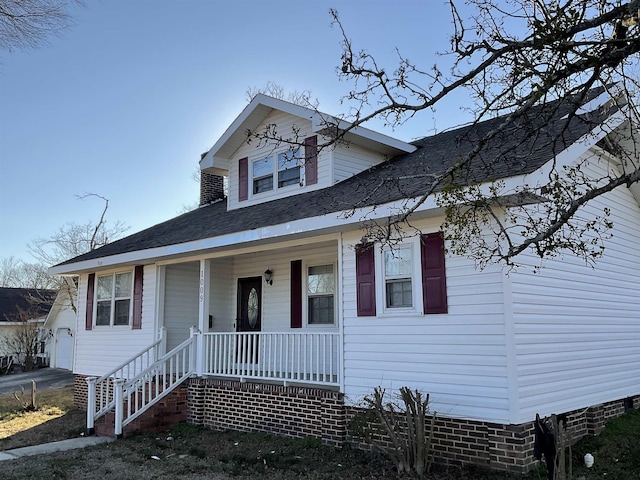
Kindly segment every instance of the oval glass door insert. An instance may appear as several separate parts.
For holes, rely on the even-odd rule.
[[[258,318],[258,304],[259,300],[258,298],[258,294],[255,288],[252,288],[249,294],[248,299],[247,313],[248,317],[248,323],[251,328],[255,328]]]

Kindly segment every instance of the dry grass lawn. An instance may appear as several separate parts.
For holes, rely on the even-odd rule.
[[[57,389],[38,390],[36,394],[36,404],[39,408],[35,411],[25,411],[13,394],[6,394],[0,395],[0,451],[26,446],[56,441],[78,436],[83,431],[85,424],[85,412],[73,406],[73,386]],[[29,396],[29,392],[25,390],[25,400]],[[17,396],[21,397],[19,391]]]

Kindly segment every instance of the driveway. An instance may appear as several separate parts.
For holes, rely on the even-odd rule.
[[[62,369],[45,368],[28,372],[12,374],[0,376],[0,394],[9,393],[16,391],[20,392],[20,386],[24,387],[26,392],[30,389],[31,380],[35,380],[37,389],[57,388],[73,384],[74,376],[70,370]]]

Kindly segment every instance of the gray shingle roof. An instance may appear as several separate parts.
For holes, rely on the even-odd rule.
[[[413,143],[418,147],[414,152],[396,157],[337,184],[327,188],[228,211],[224,201],[199,208],[62,263],[64,265],[119,254],[184,243],[252,229],[285,223],[310,217],[347,210],[354,207],[372,206],[421,195],[433,176],[439,176],[468,153],[503,121],[504,116],[421,139]],[[606,114],[601,111],[581,116],[566,117],[566,113],[573,110],[571,101],[567,99],[532,108],[527,114],[493,137],[471,161],[468,168],[458,173],[456,182],[466,184],[516,176],[533,172],[588,132]],[[591,99],[603,91],[593,91]]]
[[[51,308],[57,292],[53,290],[22,288],[10,288],[2,287],[0,290],[0,322],[16,321],[20,320],[19,316],[21,312],[27,312],[31,318],[40,318],[46,316]]]

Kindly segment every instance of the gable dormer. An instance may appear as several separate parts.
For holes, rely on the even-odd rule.
[[[397,155],[414,151],[415,146],[361,127],[354,128],[343,137],[345,141],[327,148],[318,148],[329,140],[325,134],[328,128],[345,128],[349,125],[315,110],[259,94],[248,105],[207,153],[203,155],[200,164],[202,172],[228,177],[228,209],[235,209],[330,186]],[[279,137],[285,141],[267,141],[251,138],[247,132],[264,132],[268,130],[271,137]]]

